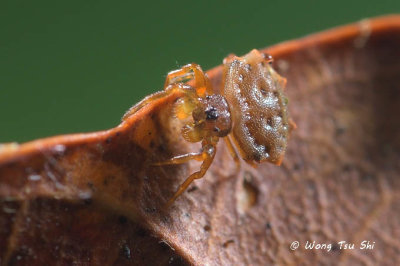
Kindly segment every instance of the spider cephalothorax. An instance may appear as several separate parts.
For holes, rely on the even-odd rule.
[[[225,98],[220,95],[208,95],[203,98],[198,98],[195,106],[191,113],[192,115],[192,121],[184,126],[182,129],[182,136],[188,141],[193,142],[197,142],[210,137],[225,137],[231,132],[232,124],[229,106]],[[182,102],[175,108],[179,109],[184,107],[178,106],[186,103]]]

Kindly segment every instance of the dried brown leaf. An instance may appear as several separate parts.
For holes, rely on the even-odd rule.
[[[398,116],[400,109],[400,16],[391,16],[362,22],[282,44],[266,49],[275,57],[275,67],[288,81],[286,92],[290,100],[290,112],[298,127],[293,133],[282,167],[264,163],[255,169],[243,163],[240,171],[236,171],[235,164],[221,141],[215,160],[205,177],[198,181],[167,211],[161,207],[173,194],[178,185],[199,166],[196,162],[179,166],[154,167],[150,164],[200,148],[184,141],[179,134],[179,126],[170,114],[175,95],[153,102],[114,129],[90,134],[60,136],[19,145],[2,146],[0,154],[0,263],[22,265],[65,264],[118,265],[189,264],[201,265],[332,264],[361,264],[400,265],[400,178],[400,126]],[[303,248],[306,241],[334,244],[331,251]],[[221,66],[208,72],[215,88],[221,85]],[[356,247],[364,240],[375,242],[373,250],[362,250]],[[344,250],[336,243],[343,240],[356,244],[355,250]],[[292,251],[289,245],[294,241],[300,242],[299,250]]]

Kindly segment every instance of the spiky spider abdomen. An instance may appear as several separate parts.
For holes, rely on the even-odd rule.
[[[287,100],[283,93],[283,89],[286,83],[285,79],[275,72],[268,60],[265,56],[256,50],[254,50],[242,58],[234,56],[227,58],[225,64],[223,94],[226,98],[230,106],[233,124],[232,137],[243,159],[249,163],[267,161],[276,164],[280,164],[282,160],[286,148],[289,129],[289,123],[287,111]]]

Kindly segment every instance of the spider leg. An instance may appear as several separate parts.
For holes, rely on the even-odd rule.
[[[148,104],[153,101],[164,97],[169,94],[164,91],[160,91],[155,93],[154,93],[146,97],[141,101],[135,105],[133,106],[123,115],[122,120],[123,121],[127,119],[130,116],[135,113]]]
[[[176,92],[179,93],[184,96],[192,97],[195,95],[195,91],[193,87],[186,85],[182,83],[178,83],[176,84],[172,84],[165,88],[165,90],[154,93],[146,97],[141,101],[132,107],[126,112],[122,118],[122,120],[125,120],[130,116],[135,113],[148,104],[158,99],[160,99],[169,95]]]
[[[166,79],[165,84],[165,88],[171,84],[185,82],[189,80],[194,79],[196,91],[199,97],[204,97],[206,92],[209,94],[213,93],[210,82],[207,76],[203,71],[199,65],[193,63],[183,66],[181,69],[169,72]]]
[[[181,69],[172,71],[168,73],[164,86],[164,90],[152,94],[143,99],[143,100],[132,107],[125,113],[122,119],[123,120],[135,113],[148,104],[153,101],[164,97],[174,92],[178,91],[182,93],[186,96],[194,98],[201,97],[205,97],[205,93],[212,94],[213,92],[210,82],[208,78],[199,65],[191,63],[193,64],[184,65]],[[195,84],[194,88],[184,83],[190,80],[194,78]]]
[[[229,136],[224,137],[224,139],[227,146],[229,152],[236,164],[237,169],[240,169],[240,160],[238,155],[234,147],[233,146],[231,139],[230,140]]]
[[[182,155],[176,156],[166,161],[154,163],[153,165],[159,166],[166,165],[182,164],[187,162],[191,160],[203,161],[204,160],[206,155],[205,156],[204,152],[199,152],[197,153],[190,153]]]
[[[168,201],[167,206],[168,207],[182,194],[195,179],[199,179],[203,177],[210,166],[214,158],[216,151],[216,145],[214,144],[208,144],[203,146],[203,150],[201,153],[203,162],[201,166],[200,165],[200,170],[190,175],[179,187],[172,198]]]

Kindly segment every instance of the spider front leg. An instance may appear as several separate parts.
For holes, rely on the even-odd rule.
[[[179,187],[172,198],[167,202],[167,207],[171,206],[176,199],[182,194],[195,179],[199,179],[203,177],[207,171],[211,164],[215,156],[216,150],[216,143],[208,144],[203,142],[203,146],[201,152],[197,154],[191,154],[180,156],[175,157],[161,164],[177,164],[184,163],[190,160],[194,159],[198,160],[202,160],[202,163],[200,167],[200,170],[190,175]]]
[[[200,97],[204,97],[206,92],[211,95],[212,89],[209,81],[206,75],[202,70],[200,66],[194,63],[183,66],[181,69],[172,71],[168,73],[164,86],[164,90],[152,94],[143,99],[143,100],[132,107],[124,114],[122,120],[126,120],[130,116],[135,113],[148,104],[155,100],[160,99],[167,96],[176,91],[183,92],[183,95],[193,98]],[[193,87],[184,84],[187,81],[192,80],[193,78],[195,82],[195,86]],[[194,92],[188,92],[185,90],[189,87],[194,88]]]
[[[199,97],[204,97],[206,92],[209,94],[212,94],[212,90],[210,82],[207,76],[203,71],[199,65],[193,63],[183,66],[181,69],[169,72],[164,85],[166,87],[171,84],[183,82],[194,79],[195,83],[194,86]]]
[[[196,93],[193,87],[190,86],[182,83],[177,83],[179,84],[172,84],[167,87],[164,91],[160,91],[152,94],[148,96],[138,103],[132,107],[126,112],[122,118],[122,120],[125,120],[130,116],[135,113],[148,104],[158,99],[160,99],[169,95],[173,93],[177,93],[180,94],[179,97],[185,96],[188,97],[193,97]]]

